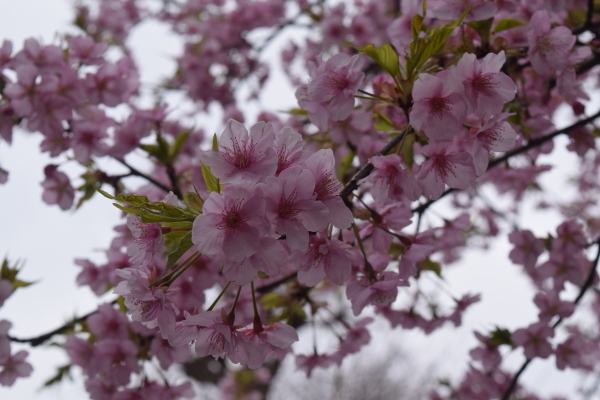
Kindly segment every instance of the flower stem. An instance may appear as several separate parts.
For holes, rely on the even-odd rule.
[[[212,311],[214,307],[215,307],[217,303],[224,294],[228,287],[230,286],[231,282],[230,280],[223,288],[219,295],[217,297],[211,305],[207,310],[208,311]]]

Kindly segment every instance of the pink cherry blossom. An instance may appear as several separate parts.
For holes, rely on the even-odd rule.
[[[15,354],[11,355],[0,363],[1,370],[0,371],[0,385],[5,386],[12,386],[18,377],[29,377],[33,371],[33,367],[25,360],[28,355],[28,351],[21,350]]]
[[[299,340],[296,330],[287,324],[278,323],[265,326],[256,326],[252,329],[244,329],[242,330],[258,350],[257,355],[254,359],[249,360],[248,367],[253,369],[257,368],[272,358],[277,358],[281,360],[285,354],[289,352],[293,343]]]
[[[553,317],[557,316],[561,318],[567,318],[574,312],[575,306],[573,302],[569,301],[564,301],[560,299],[558,290],[554,290],[546,293],[540,292],[534,298],[534,302],[539,310],[539,314],[538,314],[540,321],[549,322]]]
[[[568,66],[569,54],[576,40],[570,29],[564,26],[559,26],[551,28],[549,13],[543,9],[535,12],[531,19],[530,23],[531,29],[529,35],[529,49],[528,54],[532,65],[536,72],[545,77],[551,76],[553,71],[559,71],[563,70]]]
[[[364,72],[361,71],[362,65],[362,59],[360,55],[356,55],[351,57],[342,53],[338,53],[322,64],[311,74],[311,81],[308,85],[307,90],[308,99],[312,102],[323,104],[328,113],[334,121],[340,121],[348,118],[354,107],[354,96],[361,84],[364,78]]]
[[[45,175],[45,179],[42,183],[44,190],[42,196],[42,200],[49,205],[58,205],[63,210],[69,210],[73,204],[74,198],[74,188],[72,187],[68,176],[62,172],[58,170],[56,165],[47,165],[44,170]]]
[[[430,158],[422,164],[417,177],[418,182],[422,189],[424,195],[430,199],[438,199],[443,192],[446,184],[451,188],[464,189],[468,188],[475,179],[476,175],[471,155],[464,152],[452,152],[447,146],[439,145],[428,145],[423,147],[422,152]]]
[[[538,257],[544,252],[544,241],[535,237],[531,231],[527,230],[515,231],[509,234],[509,242],[515,245],[515,248],[510,252],[509,257],[515,264],[523,265],[525,268],[530,269],[535,267]]]
[[[266,208],[269,218],[275,226],[276,233],[286,235],[287,245],[292,249],[303,251],[307,250],[309,239],[309,231],[315,232],[323,230],[327,225],[328,209],[322,202],[312,199],[315,188],[315,179],[310,171],[299,166],[294,166],[285,170],[277,177],[268,177],[263,188],[267,204]]]
[[[462,128],[462,124],[466,117],[466,106],[464,101],[462,84],[453,77],[451,73],[433,75],[422,73],[414,84],[413,95],[414,104],[409,116],[411,125],[417,130],[423,130],[432,141],[450,141]]]
[[[212,192],[203,204],[203,212],[195,219],[192,231],[192,241],[197,245],[200,252],[209,256],[223,253],[227,259],[236,262],[240,262],[258,251],[260,244],[260,236],[268,233],[269,225],[265,215],[265,201],[262,197],[260,190],[256,187],[251,189],[240,186],[228,186],[220,193]]]
[[[342,285],[350,278],[351,266],[359,261],[359,257],[351,250],[351,246],[336,239],[328,239],[323,233],[319,233],[310,237],[308,248],[305,252],[298,251],[292,254],[292,259],[298,269],[298,280],[308,286],[314,286],[323,280],[325,276],[332,282],[337,285]]]
[[[498,54],[490,53],[482,60],[477,60],[475,54],[465,53],[458,63],[453,72],[457,80],[463,83],[465,97],[469,105],[469,111],[479,117],[487,119],[501,112],[504,104],[512,100],[515,96],[516,90],[516,86],[512,80],[505,74],[500,71],[505,62],[505,55],[503,50]]]
[[[223,267],[223,275],[230,281],[234,282],[239,285],[245,285],[257,277],[257,271],[264,272],[267,276],[277,276],[282,268],[286,263],[288,259],[288,254],[281,243],[276,239],[268,237],[261,237],[257,251],[253,254],[238,262],[226,260]]]
[[[554,335],[553,329],[544,322],[537,322],[526,328],[519,329],[512,333],[512,340],[515,345],[520,346],[524,348],[525,356],[530,359],[535,357],[546,358],[550,356],[553,352],[552,345],[549,343],[548,338]]]
[[[236,184],[245,183],[250,184],[264,181],[266,177],[274,175],[277,170],[278,157],[273,149],[274,137],[272,124],[261,122],[251,127],[250,132],[240,122],[230,119],[227,123],[226,127],[219,139],[218,151],[213,150],[201,151],[200,158],[203,164],[211,167],[211,172],[224,183]]]
[[[384,156],[373,156],[369,160],[375,168],[368,179],[373,181],[373,188],[371,193],[375,201],[382,204],[389,202],[398,201],[406,203],[417,200],[421,194],[421,190],[412,172],[401,166],[401,158],[396,153]]]
[[[457,20],[469,7],[470,9],[465,19],[465,21],[478,21],[485,20],[494,16],[497,11],[497,6],[492,2],[484,0],[434,0],[431,6],[433,15],[438,18],[449,20]]]
[[[328,222],[340,229],[348,229],[354,220],[352,213],[342,200],[338,195],[342,188],[342,186],[335,174],[335,161],[333,153],[331,149],[324,149],[316,152],[309,156],[303,163],[304,167],[312,173],[315,180],[315,189],[314,193],[316,200],[320,201],[328,208]]]

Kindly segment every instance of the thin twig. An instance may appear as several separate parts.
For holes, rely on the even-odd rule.
[[[596,275],[596,271],[598,264],[600,260],[600,239],[595,242],[595,244],[598,245],[598,250],[587,277],[580,289],[578,296],[574,299],[573,304],[578,305],[581,300],[588,289],[592,286],[594,279]],[[533,359],[528,358],[514,376],[506,390],[501,400],[508,400],[517,383],[519,378],[526,369]],[[561,316],[553,325],[552,328],[554,329],[564,320]]]
[[[123,160],[122,160],[118,158],[114,158],[130,170],[131,174],[137,176],[141,177],[145,179],[157,187],[161,189],[167,193],[172,192],[174,192],[174,189],[170,188],[163,184],[157,181],[153,178],[143,173],[130,165]]]
[[[358,186],[358,181],[367,177],[373,171],[374,167],[370,162],[367,162],[351,179],[344,187],[341,191],[339,195],[344,201]],[[406,128],[388,142],[389,143],[373,156],[380,155],[387,155],[395,146],[399,144],[407,133],[407,129]]]
[[[553,139],[561,134],[568,133],[574,129],[584,126],[592,122],[596,119],[600,117],[600,110],[597,113],[587,118],[580,120],[569,126],[553,132],[541,137],[530,140],[527,144],[504,154],[504,155],[490,162],[487,169],[488,171],[493,168],[505,162],[514,156],[525,152]],[[428,201],[410,210],[415,213],[422,213],[433,204],[442,198],[455,191],[457,189],[450,188],[445,191],[442,194],[438,199]]]

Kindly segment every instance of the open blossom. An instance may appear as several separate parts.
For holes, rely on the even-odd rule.
[[[173,303],[170,298],[170,293],[163,287],[149,287],[152,282],[158,278],[158,271],[155,267],[150,273],[143,269],[124,268],[115,272],[123,279],[114,290],[114,293],[121,295],[125,298],[125,304],[128,309],[128,313],[134,321],[138,321],[148,328],[154,328],[158,326],[160,328],[162,337],[166,338],[174,332],[176,315],[180,312]]]
[[[309,231],[316,232],[323,230],[327,226],[328,216],[328,209],[322,202],[312,199],[315,187],[315,179],[310,171],[299,166],[294,166],[285,170],[277,177],[268,177],[263,189],[267,204],[266,209],[270,220],[274,223],[276,233],[286,236],[286,243],[292,249],[303,251],[307,250],[309,239]]]
[[[57,204],[63,210],[69,210],[73,204],[74,198],[74,189],[71,184],[68,176],[62,172],[58,170],[56,165],[47,165],[44,170],[45,175],[45,179],[42,183],[44,190],[42,196],[42,200],[47,204],[52,205]]]
[[[513,128],[505,119],[512,114],[504,113],[500,113],[485,121],[480,121],[481,125],[477,128],[472,128],[473,138],[473,144],[469,152],[472,157],[477,176],[479,176],[487,170],[489,163],[489,156],[491,151],[502,152],[511,150],[516,143],[517,135]]]
[[[128,247],[127,254],[131,257],[130,262],[136,266],[145,266],[152,262],[153,258],[156,256],[160,257],[165,250],[165,245],[161,230],[160,224],[156,223],[142,223],[140,217],[136,215],[127,214],[127,226],[131,231],[135,239]]]
[[[466,53],[459,61],[453,72],[457,80],[463,83],[465,97],[468,103],[470,112],[482,118],[489,118],[501,112],[504,104],[510,101],[515,97],[516,89],[515,83],[505,74],[500,71],[505,61],[505,55],[503,50],[499,54],[489,53],[481,60],[477,60],[475,54]]]
[[[331,149],[322,149],[308,157],[304,162],[304,167],[310,171],[315,179],[315,188],[314,193],[316,200],[320,201],[328,208],[328,222],[340,229],[348,229],[354,220],[352,213],[349,208],[345,205],[339,193],[343,187],[335,175],[335,161],[333,153]]]
[[[208,311],[187,317],[185,324],[199,326],[198,333],[196,337],[195,348],[198,357],[203,357],[209,355],[219,358],[227,356],[232,362],[247,365],[249,360],[257,356],[257,349],[246,335],[235,327],[229,324],[227,314],[223,308],[221,311]]]
[[[334,121],[340,121],[348,118],[354,107],[354,96],[363,80],[365,75],[361,70],[362,64],[362,59],[360,55],[356,55],[351,57],[342,53],[338,53],[322,64],[311,74],[311,80],[307,88],[307,94],[309,101],[321,104]]]
[[[376,169],[370,175],[368,179],[373,182],[373,188],[371,193],[375,201],[379,203],[384,204],[397,201],[407,203],[418,199],[421,194],[421,190],[412,172],[401,167],[401,158],[396,153],[384,156],[375,156],[368,159]]]
[[[526,358],[532,358],[536,357],[545,358],[549,357],[553,351],[552,346],[548,340],[548,338],[554,335],[553,329],[544,322],[537,322],[526,328],[519,329],[512,333],[512,340],[515,345],[523,347]]]
[[[288,259],[288,255],[282,244],[278,240],[268,237],[261,237],[257,251],[253,254],[238,262],[226,260],[223,266],[223,274],[225,278],[239,285],[245,285],[257,277],[257,271],[264,272],[267,276],[277,276],[280,270],[286,263]]]
[[[464,189],[468,188],[475,179],[476,175],[471,155],[465,152],[452,152],[445,146],[440,144],[436,145],[428,145],[423,147],[422,152],[430,158],[423,163],[417,177],[418,182],[422,189],[424,195],[430,199],[436,199],[440,197],[444,190],[446,183],[450,188]]]
[[[273,147],[277,154],[277,169],[275,175],[277,176],[284,170],[291,166],[300,162],[309,156],[310,152],[303,150],[304,142],[301,135],[290,127],[283,127],[275,136]]]
[[[510,242],[515,245],[514,249],[510,251],[509,258],[516,264],[523,265],[525,268],[530,269],[535,267],[538,257],[544,252],[544,241],[535,237],[531,231],[527,230],[522,231],[515,231],[510,233],[508,237]]]
[[[478,21],[485,20],[494,16],[497,11],[497,7],[493,2],[485,0],[434,0],[431,6],[432,12],[435,17],[448,20],[457,20],[468,8],[470,9],[464,20],[466,21]]]
[[[29,377],[33,371],[33,367],[25,360],[28,355],[27,351],[22,350],[0,362],[1,369],[0,372],[0,385],[5,386],[12,386],[18,377]]]
[[[259,367],[267,361],[273,358],[282,359],[290,350],[293,343],[299,340],[298,335],[295,329],[287,324],[280,323],[276,323],[272,325],[258,327],[255,325],[253,329],[243,329],[242,332],[247,336],[254,346],[258,349],[257,356],[249,360],[248,367],[253,369]]]
[[[220,179],[222,184],[229,183],[234,184],[245,183],[250,184],[264,181],[266,177],[274,175],[277,169],[277,156],[273,148],[274,137],[272,125],[262,121],[251,127],[250,132],[240,122],[230,119],[227,123],[226,127],[219,139],[218,150],[201,151],[200,158],[203,164],[209,166],[213,174]]]
[[[529,49],[528,54],[532,65],[535,71],[545,77],[551,76],[553,71],[560,71],[566,69],[569,63],[569,54],[576,41],[576,37],[572,33],[570,29],[564,26],[558,26],[551,29],[550,18],[548,12],[544,10],[539,10],[533,15],[530,22],[531,29],[529,35]]]
[[[454,78],[450,72],[446,70],[434,75],[422,73],[414,84],[413,93],[414,104],[409,116],[411,125],[417,130],[423,130],[431,140],[439,142],[444,141],[450,141],[462,129],[462,124],[467,116],[462,91],[462,84]]]
[[[203,205],[203,212],[194,221],[192,232],[192,241],[198,246],[198,250],[205,255],[211,256],[222,254],[229,260],[239,262],[257,252],[260,245],[260,237],[268,233],[269,225],[265,215],[265,202],[258,187],[251,189],[240,186],[228,186],[220,193],[212,192]]]
[[[342,285],[350,279],[352,264],[356,264],[359,258],[352,250],[351,246],[336,239],[328,239],[324,234],[320,233],[310,237],[308,249],[304,252],[295,252],[291,257],[298,268],[298,280],[302,283],[308,286],[314,286],[323,280],[326,276],[332,282],[337,285]]]

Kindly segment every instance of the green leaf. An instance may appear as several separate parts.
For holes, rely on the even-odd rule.
[[[263,295],[262,295],[260,299],[260,302],[263,307],[267,310],[277,307],[280,307],[284,305],[284,301],[283,296],[277,293],[267,293]]]
[[[393,125],[393,124],[391,120],[386,116],[380,113],[377,113],[373,115],[378,119],[378,122],[374,124],[374,129],[378,130],[379,131],[393,131],[398,129]]]
[[[169,164],[173,164],[175,161],[182,147],[187,139],[191,133],[191,131],[186,131],[179,134],[175,139],[173,143],[170,147],[168,153],[168,158]]]
[[[79,209],[85,201],[90,200],[96,192],[96,186],[95,182],[89,181],[86,182],[86,183],[77,188],[77,190],[83,192],[83,193],[82,197],[80,197],[76,205],[75,210]]]
[[[497,33],[506,30],[525,25],[527,24],[527,22],[520,20],[512,18],[504,18],[498,22],[494,28],[494,32]]]
[[[267,279],[270,277],[267,274],[262,271],[257,271],[257,274],[259,278],[263,279]]]
[[[166,271],[170,270],[181,257],[193,246],[192,237],[192,231],[188,231],[179,241],[177,246],[173,252],[168,255],[168,259],[166,269]]]
[[[490,333],[490,336],[487,341],[493,345],[499,346],[504,344],[507,345],[512,345],[511,332],[507,329],[498,327]]]
[[[360,52],[365,54],[372,59],[394,78],[399,77],[399,67],[400,69],[399,56],[389,44],[385,44],[381,47],[377,47],[373,44],[369,44],[361,47],[357,47],[345,41],[344,44],[357,50]]]
[[[150,202],[132,207],[126,207],[116,203],[112,203],[118,208],[126,213],[139,216],[140,216],[142,223],[165,222],[192,221],[197,217],[194,213],[166,203],[160,202]]]
[[[424,260],[420,262],[417,263],[417,279],[419,276],[421,271],[433,271],[438,277],[442,278],[441,269],[441,264],[436,262],[432,261],[429,257]]]
[[[411,24],[411,29],[413,40],[414,40],[418,38],[420,31],[421,33],[422,26],[422,22],[424,18],[423,16],[419,14],[415,14],[413,17]]]
[[[216,133],[213,135],[212,144],[212,150],[214,151],[218,151],[218,139]]]
[[[202,165],[201,169],[204,180],[206,185],[209,192],[215,192],[220,193],[220,186],[219,179],[218,179],[213,175],[211,170],[209,166]]]
[[[278,112],[294,115],[300,115],[304,116],[308,115],[308,112],[302,109],[296,108],[289,110],[286,111],[284,110]]]
[[[204,201],[197,192],[187,191],[183,196],[183,200],[189,210],[197,214],[203,213],[202,212]]]
[[[66,376],[70,378],[70,372],[71,364],[67,364],[57,369],[57,373],[51,378],[45,382],[44,381],[43,387],[49,387],[57,383],[61,382],[64,377]]]
[[[165,161],[168,155],[168,151],[165,151],[163,147],[158,145],[152,144],[140,144],[140,148],[145,151],[151,156],[155,157],[157,160],[161,161]]]
[[[585,11],[581,9],[570,9],[572,10],[567,10],[568,17],[566,22],[568,26],[573,27],[577,27],[585,24],[587,16],[586,11]]]
[[[116,200],[116,197],[115,197],[104,191],[99,187],[94,187],[96,191],[97,191],[105,197],[112,200]]]
[[[490,35],[491,27],[493,22],[493,18],[488,18],[490,19],[484,20],[467,22],[466,24],[477,32],[481,38],[484,43],[488,43]]]
[[[31,285],[36,283],[35,281],[33,282],[27,282],[16,279],[11,283],[13,284],[13,288],[27,287]]]
[[[468,7],[457,20],[435,28],[430,31],[425,37],[421,38],[419,37],[413,40],[410,44],[410,55],[407,60],[407,69],[412,72],[419,72],[420,69],[430,57],[436,54],[445,44],[448,38],[457,26],[462,22],[464,18],[470,10]]]
[[[353,150],[343,157],[341,161],[337,167],[336,173],[339,180],[343,182],[346,175],[352,166],[352,163],[356,154]]]
[[[415,136],[413,133],[409,133],[404,139],[401,147],[399,153],[403,156],[403,160],[407,167],[412,168],[414,161],[414,150]]]

